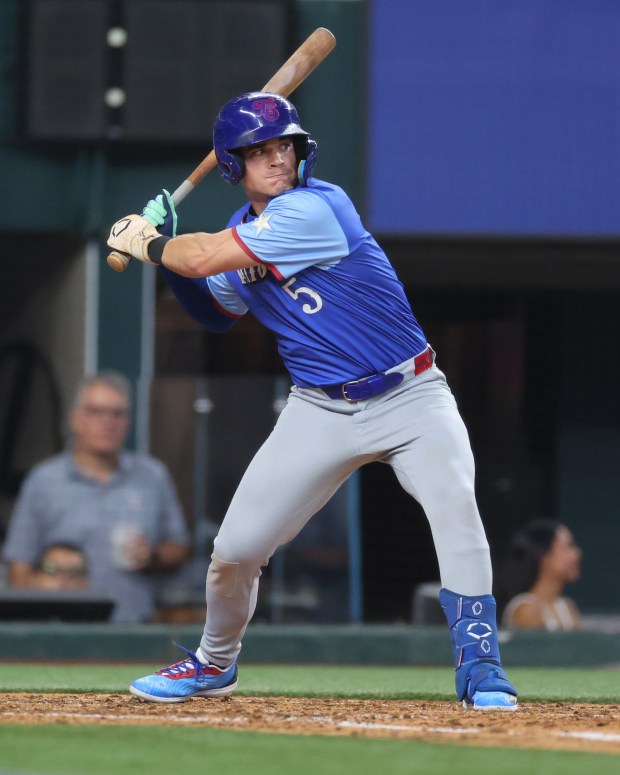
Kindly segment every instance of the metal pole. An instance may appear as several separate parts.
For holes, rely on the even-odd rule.
[[[203,587],[208,563],[207,541],[216,535],[216,526],[208,519],[207,500],[208,474],[208,418],[213,408],[213,403],[208,396],[208,379],[200,378],[195,381],[195,399],[193,405],[193,409],[195,417],[194,428],[194,464],[193,487],[193,550],[192,569],[193,581],[196,587]]]
[[[271,568],[271,593],[270,597],[271,619],[273,623],[282,623],[284,620],[284,607],[283,603],[285,590],[285,549],[282,547],[275,552],[270,562]],[[285,406],[290,386],[288,380],[284,377],[277,377],[274,382],[274,398],[272,406],[277,421],[277,419]]]
[[[349,588],[350,602],[349,606],[351,623],[358,624],[362,623],[363,613],[362,553],[361,526],[360,483],[360,473],[356,470],[346,482],[347,490],[348,553],[349,557]]]

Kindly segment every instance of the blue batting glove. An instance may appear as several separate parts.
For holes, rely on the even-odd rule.
[[[142,216],[157,228],[158,232],[164,236],[172,237],[176,236],[177,224],[177,216],[173,200],[170,194],[167,190],[163,189],[163,193],[148,202],[144,208]]]

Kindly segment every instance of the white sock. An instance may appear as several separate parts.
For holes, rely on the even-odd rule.
[[[205,656],[200,647],[199,646],[195,653],[199,661],[204,664],[207,665],[209,664],[209,659]]]
[[[202,664],[207,665],[218,668],[223,671],[227,670],[230,665],[223,667],[210,661],[199,646],[195,653],[198,659]]]

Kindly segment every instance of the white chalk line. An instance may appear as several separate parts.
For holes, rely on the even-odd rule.
[[[554,734],[558,736],[607,742],[620,742],[620,733],[611,733],[596,731],[584,731],[582,732],[578,731],[570,732],[572,731],[555,732]]]
[[[479,732],[479,728],[447,727],[426,727],[415,725],[384,724],[371,722],[337,721],[325,716],[313,716],[301,717],[290,716],[283,718],[265,717],[265,721],[273,720],[277,723],[302,724],[315,724],[331,726],[338,728],[352,728],[373,730],[402,731],[421,733],[454,734],[470,734]],[[158,721],[155,717],[150,715],[120,714],[47,712],[42,716],[49,718],[93,719],[98,720],[129,721]],[[250,717],[194,716],[166,716],[166,720],[178,723],[205,724],[246,724],[250,722]],[[18,712],[0,712],[0,716],[7,717],[20,716]]]
[[[149,715],[127,714],[90,713],[76,712],[46,712],[38,715],[45,718],[93,719],[100,720],[129,721],[135,720],[140,721],[156,721],[164,724],[164,720]],[[249,722],[249,717],[239,717],[203,716],[199,717],[193,716],[166,716],[165,721],[171,721],[179,723],[192,723],[196,724],[213,723],[231,723],[236,724]],[[5,717],[18,717],[22,713],[6,711],[7,712],[0,712],[0,716]],[[29,711],[27,715],[36,715]]]
[[[266,721],[272,720],[277,723],[304,724],[317,724],[342,728],[375,730],[454,735],[477,734],[485,730],[480,728],[454,727],[425,727],[417,725],[393,724],[370,722],[338,721],[324,716],[300,717],[289,716],[285,718],[265,718]],[[66,712],[46,712],[39,715],[45,718],[61,718],[125,721],[160,721],[156,717],[149,715]],[[256,720],[243,716],[232,717],[216,716],[175,716],[165,716],[162,721],[189,724],[246,724]],[[551,732],[552,736],[612,743],[620,742],[620,733],[583,730],[585,731],[565,731]],[[18,717],[23,714],[18,712],[0,711],[0,717]]]
[[[430,733],[447,734],[466,734],[477,733],[481,730],[477,728],[449,727],[428,727],[400,725],[380,724],[369,722],[350,722],[345,721],[341,722],[335,722],[336,727],[368,729],[373,730],[377,729],[386,730],[404,731]]]

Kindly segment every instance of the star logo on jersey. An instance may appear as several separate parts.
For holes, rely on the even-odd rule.
[[[269,222],[273,215],[273,213],[266,215],[263,213],[255,220],[250,223],[256,230],[256,236],[259,236],[264,230],[273,231],[272,227]]]

